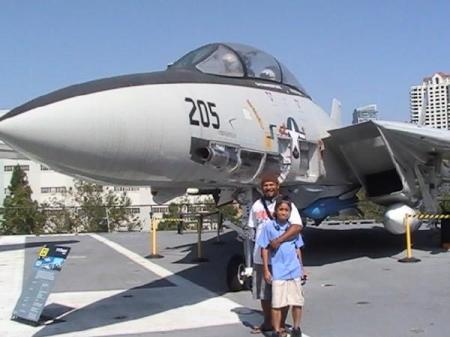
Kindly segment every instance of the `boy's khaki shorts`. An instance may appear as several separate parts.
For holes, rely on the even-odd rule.
[[[300,278],[289,280],[272,280],[272,308],[282,308],[288,306],[304,306],[304,300],[303,291]]]

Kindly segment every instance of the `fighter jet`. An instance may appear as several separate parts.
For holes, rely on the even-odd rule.
[[[437,211],[437,189],[449,176],[450,135],[447,131],[394,122],[372,121],[341,128],[339,103],[335,101],[330,115],[319,107],[286,66],[274,57],[256,48],[236,43],[212,43],[191,51],[163,71],[107,78],[71,86],[37,98],[12,110],[0,119],[0,138],[17,151],[60,172],[80,178],[112,184],[143,186],[152,186],[155,201],[164,202],[193,188],[199,193],[212,193],[219,204],[235,199],[248,206],[253,200],[262,175],[268,172],[276,174],[285,194],[289,195],[304,216],[313,219],[317,224],[329,216],[357,207],[356,192],[363,187],[369,200],[388,207],[384,224],[387,230],[394,233],[404,233],[403,216],[419,208],[424,211]],[[421,224],[416,221],[413,230]]]

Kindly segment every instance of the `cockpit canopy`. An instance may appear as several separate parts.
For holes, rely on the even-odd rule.
[[[307,95],[305,90],[299,83],[295,77],[285,66],[272,56],[262,51],[246,45],[231,43],[215,43],[203,46],[195,50],[190,52],[174,63],[170,68],[180,68],[195,69],[203,73],[222,76],[243,78],[260,79],[267,80],[287,85],[293,87]]]

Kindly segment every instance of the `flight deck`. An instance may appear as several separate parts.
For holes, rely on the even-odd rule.
[[[251,336],[249,327],[262,321],[258,303],[253,300],[249,291],[229,293],[226,284],[226,263],[231,255],[241,251],[235,232],[225,231],[218,245],[215,231],[203,233],[203,254],[210,261],[201,263],[195,262],[197,233],[187,232],[181,235],[171,231],[158,233],[160,259],[146,259],[150,252],[149,232],[38,236],[0,236],[0,291],[2,298],[0,309],[0,335],[5,337],[40,336],[214,336],[222,337]],[[450,309],[450,267],[449,253],[439,248],[439,233],[423,228],[414,234],[413,256],[421,259],[420,263],[402,264],[397,260],[405,255],[403,237],[389,234],[378,224],[308,227],[304,233],[305,243],[304,259],[309,279],[305,287],[305,304],[302,328],[305,336],[313,337],[448,336],[447,320]],[[9,320],[41,245],[50,243],[71,247],[71,252],[57,280],[43,313],[49,321],[35,327]]]

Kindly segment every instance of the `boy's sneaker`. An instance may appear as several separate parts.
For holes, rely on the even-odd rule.
[[[302,332],[300,328],[300,327],[298,328],[293,328],[291,332],[291,337],[302,337]]]

